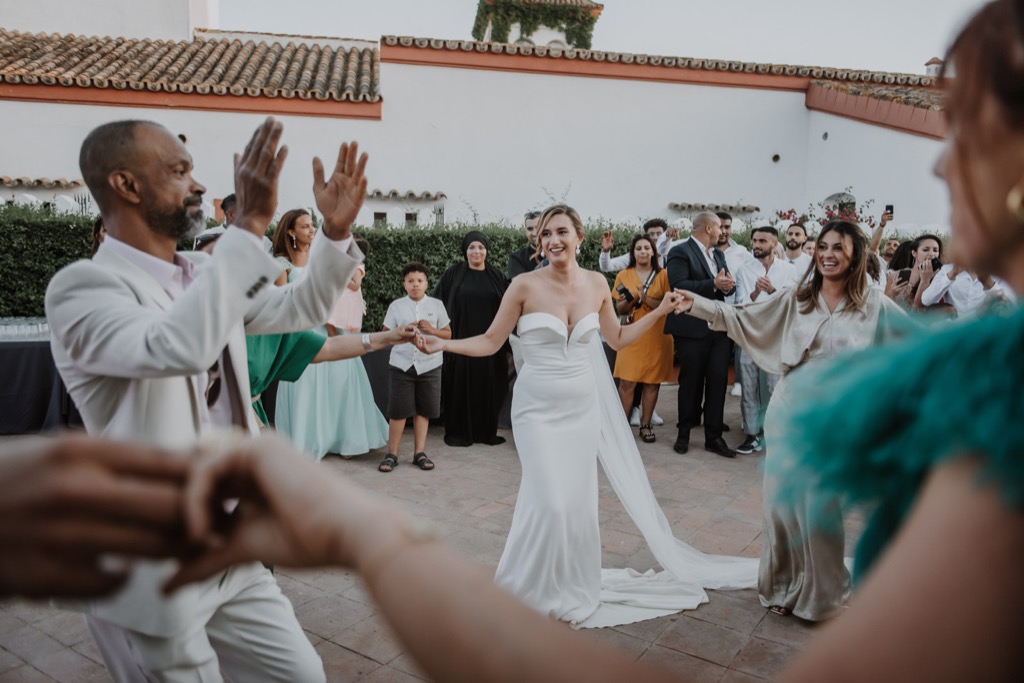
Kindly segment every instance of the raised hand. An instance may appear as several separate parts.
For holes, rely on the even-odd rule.
[[[356,218],[365,198],[367,186],[367,180],[364,174],[368,158],[366,154],[358,155],[358,144],[353,142],[341,144],[335,166],[330,176],[325,179],[323,163],[318,156],[313,158],[313,192],[318,209],[324,217],[323,231],[326,236],[333,240],[345,239],[351,235],[351,226]]]
[[[9,441],[3,445],[0,463],[0,548],[0,596],[49,597],[90,597],[106,594],[123,584],[126,574],[101,568],[100,557],[109,554],[128,556],[165,557],[180,554],[185,548],[184,521],[181,515],[182,488],[190,463],[188,458],[137,444],[122,444],[76,436],[54,439],[34,438]]]
[[[263,238],[277,208],[278,179],[288,152],[287,146],[282,146],[279,151],[277,147],[284,129],[280,122],[269,116],[253,135],[243,153],[234,155],[234,175],[237,204],[236,217],[233,224]]]
[[[611,231],[607,231],[603,233],[601,241],[601,250],[604,252],[610,252],[614,245],[614,239]]]

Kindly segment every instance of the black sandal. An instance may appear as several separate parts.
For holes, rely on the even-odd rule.
[[[656,441],[656,437],[654,433],[652,424],[649,423],[640,425],[639,431],[639,435],[642,441],[646,443],[653,443]]]
[[[394,454],[388,453],[379,465],[378,470],[385,473],[390,472],[398,465],[398,457]]]
[[[434,469],[434,464],[427,456],[425,452],[415,453],[413,460],[413,464],[418,466],[422,470],[426,470],[428,471]]]

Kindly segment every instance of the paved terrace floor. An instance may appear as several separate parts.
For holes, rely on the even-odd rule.
[[[710,593],[710,602],[692,611],[621,627],[582,631],[583,635],[621,649],[637,659],[677,673],[683,681],[732,683],[772,680],[811,637],[815,627],[792,617],[779,617],[760,607],[755,590]],[[399,501],[417,513],[436,522],[451,546],[484,564],[483,571],[494,572],[509,529],[521,471],[510,432],[499,432],[509,440],[503,445],[450,448],[443,444],[441,427],[431,427],[427,450],[438,466],[428,473],[410,465],[410,453],[403,452],[401,465],[386,476],[375,469],[383,452],[348,460],[329,456],[322,465]],[[656,429],[658,441],[651,445],[638,442],[652,485],[677,537],[707,552],[757,557],[761,548],[761,455],[749,455],[728,459],[704,452],[701,428],[692,431],[690,453],[681,456],[673,452],[676,386],[665,386],[657,409],[667,424]],[[355,575],[343,570],[298,571],[278,568],[280,586],[292,602],[303,627],[323,659],[329,681],[406,682],[428,680],[389,629]],[[80,615],[28,602],[0,602],[0,683],[19,681],[105,681],[109,678]],[[648,569],[655,564],[649,549],[602,475],[600,494],[600,514],[604,566]],[[733,447],[741,441],[739,399],[729,396],[726,404],[727,440]],[[411,450],[411,429],[406,430],[405,452]],[[849,527],[848,541],[857,531]]]

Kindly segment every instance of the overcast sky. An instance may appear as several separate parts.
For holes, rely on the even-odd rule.
[[[608,51],[921,73],[928,58],[941,55],[961,23],[984,3],[980,0],[859,0],[851,3],[834,0],[604,0],[604,10],[594,31],[593,49]],[[226,0],[219,0],[222,29],[358,38],[377,40],[382,35],[411,35],[419,37],[469,39],[478,0]]]

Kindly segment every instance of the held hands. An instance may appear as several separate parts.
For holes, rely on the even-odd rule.
[[[727,270],[722,268],[714,280],[714,287],[718,290],[724,292],[731,291],[735,286],[735,282],[731,274]]]
[[[101,558],[109,553],[129,557],[163,557],[181,554],[185,548],[184,522],[181,515],[181,487],[187,476],[190,460],[179,454],[172,455],[149,446],[103,442],[78,436],[53,439],[32,438],[10,441],[0,459],[0,480],[4,494],[0,499],[0,579],[0,596],[44,597],[48,596],[91,597],[108,593],[124,583],[125,573],[101,567]]]
[[[234,224],[262,238],[272,219],[277,207],[277,193],[279,176],[289,149],[285,146],[277,150],[284,126],[269,116],[253,135],[243,153],[234,155],[234,180],[238,211]]]
[[[388,336],[387,340],[389,345],[396,345],[402,343],[414,341],[417,330],[416,324],[411,323],[404,326],[397,328],[388,331]]]
[[[601,241],[601,251],[606,253],[610,252],[614,245],[614,239],[610,230],[603,233]]]
[[[270,434],[257,439],[240,437],[200,459],[193,467],[183,497],[189,537],[205,549],[184,563],[164,589],[168,593],[187,583],[205,578],[237,563],[258,560],[269,563],[311,567],[332,564],[357,567],[382,544],[389,543],[398,512],[372,494],[338,476],[326,475],[321,467],[297,453],[286,441]],[[240,503],[230,516],[223,514],[225,500],[238,497]]]
[[[324,218],[324,235],[333,240],[340,240],[351,236],[351,227],[364,201],[367,185],[367,180],[364,174],[368,156],[364,153],[358,157],[358,144],[353,142],[341,144],[335,166],[330,176],[325,179],[323,163],[318,156],[313,158],[313,191],[317,207]]]
[[[444,350],[446,340],[429,333],[424,334],[424,330],[421,329],[417,331],[413,341],[419,351],[429,354]]]

